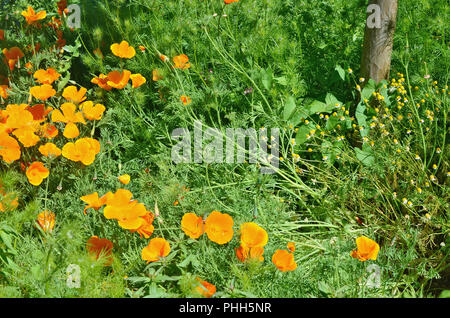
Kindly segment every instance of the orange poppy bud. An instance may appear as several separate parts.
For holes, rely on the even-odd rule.
[[[165,62],[169,62],[170,60],[166,55],[160,54],[159,53],[159,57],[161,61]]]
[[[184,105],[187,105],[191,103],[191,98],[188,96],[182,95],[181,98],[180,98]]]
[[[127,184],[130,182],[130,175],[126,174],[127,175],[122,175],[118,177],[118,178],[121,183],[126,185]]]
[[[52,211],[44,210],[38,215],[37,220],[38,225],[41,227],[44,232],[46,232],[51,233],[54,227],[55,223],[55,215]]]
[[[203,234],[204,230],[203,222],[203,218],[193,213],[186,213],[183,217],[181,223],[181,228],[186,235],[193,239],[197,239],[198,238]]]
[[[45,167],[43,163],[35,161],[28,167],[26,171],[26,175],[30,183],[35,186],[39,186],[41,184],[43,180],[49,176],[49,170]]]
[[[292,271],[296,269],[297,267],[293,254],[288,252],[285,250],[276,250],[272,257],[272,261],[279,270],[284,272],[285,271]]]
[[[146,49],[144,46],[140,45],[138,47],[143,53]]]
[[[232,240],[233,234],[233,220],[229,214],[223,213],[223,214],[217,211],[213,211],[207,218],[204,226],[204,230],[210,240],[218,244],[225,244]]]
[[[111,50],[113,54],[121,58],[125,58],[129,59],[135,56],[136,53],[134,48],[131,45],[130,47],[127,41],[123,41],[119,44],[120,43],[115,43],[110,46]]]
[[[290,241],[287,245],[287,247],[292,253],[295,252],[295,243],[291,242]]]
[[[380,248],[378,244],[374,241],[366,237],[362,236],[356,239],[356,241],[357,249],[352,251],[351,254],[352,257],[357,259],[361,261],[366,261],[370,259],[372,260],[376,260]]]
[[[166,257],[170,252],[170,244],[163,238],[152,238],[149,243],[142,251],[142,259],[146,261],[148,263],[160,260],[161,257]]]

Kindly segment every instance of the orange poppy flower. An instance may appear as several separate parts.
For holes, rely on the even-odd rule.
[[[197,277],[197,281],[199,281],[199,286],[196,287],[195,290],[197,293],[207,298],[209,298],[213,296],[216,292],[216,286],[212,284]]]
[[[146,51],[146,48],[144,46],[140,45],[138,47],[142,52]]]
[[[10,70],[13,71],[15,67],[15,66],[20,59],[20,58],[24,57],[24,54],[20,48],[16,47],[12,47],[12,48],[8,50],[6,48],[2,51],[5,56],[6,60],[5,59],[6,64],[8,64]]]
[[[181,69],[185,69],[190,68],[190,63],[188,63],[189,59],[186,54],[180,54],[182,55],[175,56],[173,59],[174,65],[173,67]]]
[[[130,230],[136,230],[145,224],[145,219],[140,218],[148,213],[143,203],[138,203],[137,200],[131,200],[133,194],[129,191],[124,189],[118,189],[114,195],[108,200],[107,205],[104,209],[104,216],[108,219],[114,219],[118,220],[118,223],[122,228]]]
[[[45,145],[41,145],[38,149],[38,150],[43,156],[50,157],[50,156],[57,157],[61,155],[61,151],[55,144],[51,143],[46,143]]]
[[[143,226],[142,224],[138,229],[134,230],[129,230],[132,232],[138,232],[140,236],[141,237],[148,238],[152,235],[154,231],[154,227],[152,224],[154,220],[154,216],[152,212],[151,211],[147,211],[147,213],[143,216],[140,217],[144,220]]]
[[[122,89],[127,85],[131,75],[131,72],[127,70],[123,70],[123,72],[115,71],[110,72],[107,76],[108,78],[107,85],[114,88],[118,89]]]
[[[135,56],[136,53],[134,48],[131,45],[130,47],[127,41],[123,41],[119,44],[120,43],[115,43],[110,46],[111,50],[113,54],[121,58],[125,58],[129,59]]]
[[[100,152],[100,143],[96,140],[91,138],[85,137],[87,138],[81,138],[75,141],[75,143],[70,142],[64,145],[62,149],[62,154],[65,158],[75,162],[81,161],[85,166],[89,165],[93,163],[96,155]]]
[[[163,238],[154,238],[150,240],[148,245],[142,250],[142,259],[146,261],[147,261],[147,263],[158,261],[161,257],[166,257],[170,252],[170,244]]]
[[[291,242],[290,241],[287,245],[287,247],[292,253],[295,252],[295,243]]]
[[[0,29],[0,40],[5,40],[4,34],[5,34],[4,30]]]
[[[191,103],[191,98],[188,96],[182,95],[181,98],[180,98],[184,105],[187,105]]]
[[[76,104],[83,102],[87,98],[85,95],[87,91],[87,89],[81,86],[79,90],[74,86],[69,86],[64,89],[62,96],[67,100],[72,102]]]
[[[51,84],[58,79],[61,75],[52,68],[48,68],[47,70],[40,69],[34,73],[33,77],[37,79],[37,83],[38,82],[42,84]]]
[[[99,198],[98,194],[99,193],[95,192],[94,193],[80,197],[81,200],[88,204],[84,209],[83,212],[86,216],[86,210],[90,208],[92,208],[97,211],[98,210],[104,205],[105,205],[109,198],[110,198],[114,195],[110,192],[106,193],[106,194]]]
[[[225,5],[226,4],[230,4],[234,2],[239,2],[239,0],[224,0]]]
[[[35,13],[34,9],[30,6],[28,6],[27,10],[22,12],[21,14],[25,17],[26,21],[28,24],[29,25],[34,23],[45,18],[46,16],[46,11],[41,11],[37,13]]]
[[[56,94],[56,92],[51,85],[47,84],[46,84],[39,86],[35,86],[31,88],[30,89],[30,94],[37,99],[44,101],[45,101]]]
[[[58,129],[54,125],[46,123],[39,129],[41,130],[41,134],[46,138],[51,139],[55,138],[59,133]]]
[[[49,171],[44,165],[42,162],[35,161],[28,167],[26,171],[26,175],[30,183],[35,186],[39,186],[42,182],[43,180],[49,176]]]
[[[37,221],[38,224],[42,229],[45,232],[51,233],[55,225],[55,215],[52,211],[45,210],[38,214]]]
[[[264,247],[268,241],[268,235],[266,231],[260,226],[253,222],[249,222],[241,224],[241,245],[246,248]]]
[[[140,74],[131,74],[130,77],[132,81],[132,86],[133,88],[137,88],[146,83],[146,78],[144,77]]]
[[[0,96],[5,99],[7,99],[8,95],[7,90],[9,89],[8,85],[0,85]]]
[[[75,138],[79,136],[79,131],[75,123],[79,123],[86,124],[83,116],[81,112],[76,112],[76,105],[72,103],[64,103],[60,108],[53,111],[52,114],[52,122],[61,122],[66,123],[65,130],[64,128],[63,134],[65,137],[70,139]]]
[[[107,84],[109,80],[107,75],[101,74],[99,76],[92,79],[91,82],[91,83],[95,84],[104,89],[108,91],[109,91],[113,88]]]
[[[105,238],[100,238],[97,236],[93,236],[86,242],[86,248],[88,252],[92,259],[104,261],[104,266],[110,266],[113,261],[112,248],[113,250],[113,243],[109,240]]]
[[[19,105],[8,105],[6,109],[2,112],[7,116],[4,127],[6,133],[12,131],[14,136],[26,147],[30,147],[35,145],[41,139],[35,133],[39,128],[39,123],[33,120],[33,116],[27,109],[29,106],[25,104]]]
[[[28,111],[32,114],[33,118],[33,120],[39,122],[39,123],[45,121],[45,116],[47,116],[53,109],[53,107],[45,107],[45,105],[43,104],[37,104],[30,107],[27,107],[26,110]]]
[[[233,234],[233,220],[230,215],[225,213],[223,214],[217,211],[213,211],[207,218],[205,222],[204,230],[210,240],[218,244],[223,244],[227,243],[232,240]]]
[[[157,81],[163,79],[163,78],[160,73],[158,69],[154,69],[152,72],[153,76],[153,81]]]
[[[0,156],[2,157],[4,161],[8,163],[12,163],[14,161],[19,159],[21,155],[21,150],[19,145],[16,139],[10,136],[6,133],[4,132],[0,132]]]
[[[372,260],[376,260],[380,248],[378,244],[374,241],[366,237],[362,236],[356,239],[356,241],[357,249],[352,251],[351,254],[352,257],[357,259],[361,261],[366,261],[370,259]]]
[[[89,120],[100,120],[105,110],[105,106],[101,104],[96,104],[94,107],[94,103],[91,101],[86,101],[80,105],[80,109],[84,115],[85,118]]]
[[[30,128],[26,128],[28,129],[18,129],[13,132],[13,135],[21,142],[24,147],[31,147],[35,145],[40,141],[40,137],[36,135],[34,130]]]
[[[264,251],[264,247],[256,247],[248,248],[250,247],[245,247],[241,244],[236,250],[236,255],[240,261],[244,262],[249,259],[260,261],[263,261],[264,259],[263,255]]]
[[[198,238],[203,234],[204,230],[203,221],[202,217],[195,215],[197,214],[191,213],[186,213],[183,217],[181,223],[181,228],[186,235],[193,239],[197,239]]]
[[[296,269],[297,265],[294,259],[294,255],[285,250],[276,250],[272,257],[272,261],[279,270],[284,272],[285,271],[292,271]]]
[[[118,177],[118,180],[123,184],[127,185],[130,181],[131,178],[130,177],[127,173],[126,175],[122,175]]]

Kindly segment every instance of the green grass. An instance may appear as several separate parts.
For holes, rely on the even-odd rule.
[[[1,165],[3,188],[19,196],[19,208],[0,215],[0,297],[195,297],[191,290],[197,276],[217,286],[217,297],[435,297],[450,287],[448,201],[448,112],[449,26],[444,23],[449,10],[444,0],[400,1],[390,79],[405,77],[406,104],[399,110],[396,92],[389,92],[390,83],[368,84],[362,93],[369,103],[360,102],[360,93],[356,89],[364,31],[366,1],[258,1],[244,0],[225,6],[222,1],[172,0],[78,1],[82,9],[81,30],[63,29],[68,48],[62,56],[48,50],[57,36],[47,29],[34,35],[44,48],[30,60],[37,68],[53,67],[64,76],[89,89],[88,98],[107,107],[104,118],[96,124],[94,136],[103,146],[94,163],[87,167],[64,160],[53,162],[50,176],[39,188],[31,185],[17,163]],[[180,127],[193,130],[193,120],[201,120],[204,126],[220,128],[280,127],[281,169],[274,175],[261,175],[256,164],[174,164],[171,159],[171,130]],[[97,191],[100,195],[121,188],[129,189],[150,211],[160,210],[152,237],[164,237],[171,243],[171,252],[165,260],[147,265],[140,254],[149,241],[119,227],[116,222],[91,209],[84,216],[81,196]],[[235,233],[232,242],[220,247],[203,236],[196,240],[189,239],[180,229],[181,216],[190,211],[202,216],[216,210],[233,216]],[[147,83],[137,89],[103,91],[89,81],[95,76],[121,67],[119,59],[111,53],[109,46],[126,39],[137,50],[135,58],[126,61],[123,67],[147,77]],[[7,30],[7,41],[0,41],[0,48],[30,45],[20,13],[29,4],[56,16],[56,1],[19,1],[1,11],[0,29]],[[243,264],[236,258],[234,248],[238,248],[240,223],[255,221],[269,233],[262,263]],[[85,245],[91,235],[107,238],[114,243],[112,267],[105,267],[87,257]],[[361,234],[380,243],[380,252],[376,261],[361,262],[349,256]],[[32,78],[23,68],[12,77],[14,85],[6,104],[27,103]],[[299,267],[293,272],[279,272],[270,260],[276,249],[286,249],[287,242],[296,242],[295,259]],[[35,224],[35,219],[45,206],[57,215],[53,234],[47,236]],[[185,53],[193,67],[181,72],[158,59],[158,52],[171,57]],[[66,287],[68,265],[77,264],[81,271],[81,289]],[[380,288],[368,288],[371,263],[380,266]],[[121,185],[116,177],[126,173],[132,177],[129,186]],[[152,82],[152,70],[159,69],[165,79]],[[313,101],[323,115],[331,116],[326,120],[310,110]],[[190,95],[192,103],[184,107],[179,96]],[[340,102],[350,113],[327,106]],[[105,58],[99,59],[92,53],[99,47]],[[427,119],[425,110],[434,111],[434,121]],[[82,128],[83,137],[91,134],[91,126]],[[379,102],[371,93],[378,92],[385,98]],[[1,63],[0,74],[8,76],[7,68]],[[292,114],[288,108],[291,100],[296,106]],[[309,140],[305,137],[312,129],[317,130]],[[58,106],[62,99],[58,97],[51,101]],[[297,142],[291,151],[290,142],[293,137]],[[145,53],[136,48],[139,44],[146,47]],[[292,151],[301,157],[294,163]],[[378,128],[368,129],[373,121]],[[253,93],[243,94],[251,86]],[[9,12],[10,20],[2,19]]]

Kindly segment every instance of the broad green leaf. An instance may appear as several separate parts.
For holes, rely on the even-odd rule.
[[[307,138],[306,135],[309,134],[309,133],[312,128],[304,125],[298,129],[297,134],[295,139],[296,145],[300,145],[306,142]]]
[[[285,103],[283,114],[283,118],[284,120],[288,120],[292,115],[295,110],[296,106],[294,97],[291,96],[290,95]]]
[[[335,69],[338,73],[340,77],[344,82],[345,79],[345,72],[343,68],[340,65],[336,65]]]
[[[366,150],[365,151],[356,147],[354,148],[356,155],[357,159],[364,165],[370,167],[375,163],[375,159],[372,153]]]
[[[262,74],[262,80],[263,86],[264,86],[266,90],[270,90],[272,86],[273,76],[272,70],[270,69],[266,69],[268,70],[263,70],[261,76]]]

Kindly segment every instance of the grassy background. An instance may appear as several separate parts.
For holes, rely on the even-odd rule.
[[[55,68],[89,90],[90,99],[105,104],[107,111],[96,132],[103,149],[92,166],[69,165],[57,167],[49,180],[48,189],[32,187],[15,166],[2,165],[2,180],[8,190],[17,192],[20,200],[19,210],[0,215],[1,243],[0,296],[8,297],[191,297],[191,287],[197,275],[216,285],[219,297],[420,297],[438,296],[443,289],[450,289],[448,259],[448,150],[446,146],[448,91],[442,92],[448,81],[449,56],[448,43],[449,25],[444,23],[449,10],[444,0],[400,1],[391,76],[398,79],[401,72],[414,89],[408,90],[408,103],[399,111],[395,100],[398,93],[378,88],[388,99],[381,107],[372,100],[365,112],[370,120],[373,115],[388,126],[388,137],[375,129],[368,135],[374,147],[361,146],[362,136],[353,128],[350,117],[340,112],[346,119],[339,129],[312,113],[307,120],[326,129],[325,135],[301,142],[300,132],[308,132],[312,125],[299,120],[295,123],[283,117],[288,98],[293,97],[298,109],[307,108],[313,100],[323,101],[329,93],[354,113],[360,95],[356,88],[364,31],[366,1],[300,1],[244,0],[225,6],[222,1],[164,1],[158,0],[98,1],[73,1],[82,7],[81,29],[72,32],[66,28],[64,35],[71,50],[58,59],[44,50],[33,60],[37,66]],[[228,127],[281,127],[282,157],[280,174],[262,176],[255,165],[237,164],[203,164],[175,165],[170,158],[172,129],[180,127],[192,128],[194,118],[223,131]],[[146,265],[139,254],[147,241],[123,230],[93,210],[85,217],[80,196],[97,191],[101,194],[123,187],[116,179],[122,173],[131,174],[132,182],[126,187],[151,211],[157,202],[163,223],[155,222],[155,236],[163,236],[171,242],[172,254],[164,263]],[[147,77],[147,84],[138,89],[106,92],[89,83],[93,77],[120,67],[118,59],[110,53],[110,44],[126,40],[133,46],[143,45],[148,49],[125,63],[125,68]],[[202,216],[213,210],[229,213],[235,221],[235,238],[225,246],[219,246],[205,239],[189,240],[180,229],[181,216],[190,211]],[[267,230],[269,237],[262,264],[244,265],[236,259],[233,248],[239,245],[238,225],[253,220]],[[55,14],[55,1],[19,1],[1,11],[1,15],[10,15],[0,25],[13,34],[1,47],[26,46],[31,42],[23,33],[23,20],[18,13],[28,5]],[[349,257],[360,234],[374,239],[382,246],[376,263],[381,269],[381,288],[370,289],[365,285],[369,279],[368,265]],[[92,263],[85,253],[85,242],[92,235],[106,237],[114,243],[115,262],[108,268]],[[278,273],[270,260],[275,249],[283,249],[289,241],[297,243],[295,258],[299,266],[294,272]],[[34,226],[34,221],[48,195],[48,207],[58,215],[53,236],[44,238]],[[158,58],[157,51],[171,57],[185,53],[193,66],[187,71],[172,70]],[[81,268],[81,289],[71,289],[66,286],[68,264],[78,264]],[[30,79],[20,82],[8,103],[25,102]],[[436,120],[420,126],[418,118],[425,118],[424,109],[434,110]],[[298,163],[293,162],[289,142],[292,137],[298,141],[293,151],[302,157]],[[54,34],[43,32],[38,39],[44,46],[55,40]],[[384,107],[388,107],[394,118],[401,115],[405,120],[383,120]],[[157,82],[151,81],[153,69],[159,69],[165,78]],[[185,107],[179,100],[181,94],[190,96],[193,102]],[[336,65],[354,70],[341,78]],[[101,60],[92,53],[99,47],[105,56]],[[422,97],[424,102],[418,114],[413,109]],[[436,175],[438,183],[429,182],[430,174]],[[413,203],[412,207],[402,204],[403,197]],[[336,137],[344,134],[345,140],[337,144]],[[363,157],[354,147],[362,147]],[[253,93],[243,94],[251,86]],[[414,160],[417,153],[423,160]]]

